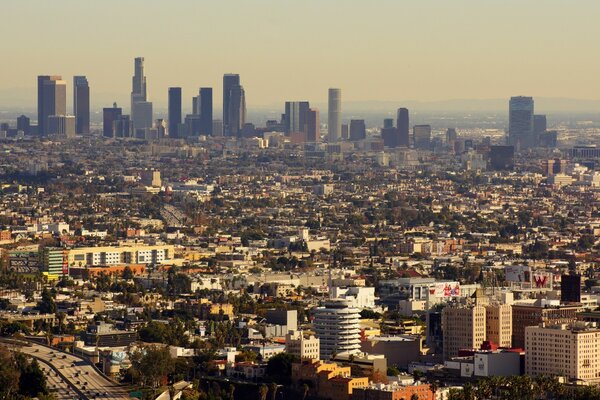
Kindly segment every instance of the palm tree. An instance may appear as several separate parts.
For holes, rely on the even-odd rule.
[[[268,389],[267,385],[263,384],[259,387],[259,400],[266,400],[269,389]]]
[[[235,385],[231,384],[229,386],[229,400],[234,400]]]
[[[278,386],[276,383],[272,383],[270,384],[271,400],[276,400],[277,390],[278,390]]]
[[[306,400],[307,396],[308,396],[309,388],[308,384],[304,383],[303,386],[303,393],[302,400]]]

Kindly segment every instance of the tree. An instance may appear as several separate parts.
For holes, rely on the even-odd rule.
[[[15,360],[9,350],[4,347],[0,347],[0,399],[5,400],[12,399],[14,395],[18,392],[19,387],[20,373]]]
[[[302,400],[306,400],[307,396],[308,396],[309,390],[310,389],[308,384],[304,383],[302,387],[303,387],[303,393]]]
[[[123,271],[122,274],[122,278],[126,280],[134,279],[132,278],[134,277],[132,269],[128,266],[126,266]]]
[[[44,288],[41,295],[41,300],[37,306],[41,313],[48,314],[52,314],[56,313],[57,309],[54,299],[54,297],[50,291],[46,288]]]
[[[401,372],[400,371],[395,365],[391,365],[393,366],[389,366],[387,370],[387,376],[396,376],[400,375]]]
[[[279,386],[275,383],[271,383],[270,386],[271,400],[276,400],[277,393],[278,387]]]
[[[20,368],[21,372],[19,380],[19,393],[27,396],[34,397],[40,394],[44,395],[48,393],[46,382],[46,377],[42,371],[36,359],[34,359],[30,362],[23,356],[22,360],[17,363],[21,363]]]
[[[291,385],[291,375],[292,363],[299,361],[296,356],[292,354],[286,353],[279,353],[268,360],[266,371],[267,376],[275,382],[284,385]]]
[[[265,400],[267,399],[267,395],[269,390],[266,384],[262,384],[259,388],[259,399],[257,400]]]
[[[166,378],[168,374],[172,373],[174,369],[174,361],[170,354],[168,346],[162,347],[151,345],[138,348],[128,355],[132,364],[133,376],[138,376],[143,385],[149,386],[154,388],[159,386],[162,379]]]

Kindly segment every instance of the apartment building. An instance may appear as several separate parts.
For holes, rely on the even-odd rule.
[[[525,328],[525,373],[529,375],[540,375],[565,377],[568,381],[587,383],[600,383],[600,331],[595,324],[580,322],[570,325],[548,325],[542,324]]]
[[[286,336],[286,352],[294,355],[301,359],[319,359],[320,355],[320,340],[313,335],[306,336],[300,331],[290,331]]]
[[[453,304],[445,307],[442,312],[443,346],[444,359],[448,359],[458,356],[460,349],[478,349],[486,338],[486,308],[481,305],[469,305]]]
[[[160,264],[167,263],[174,259],[174,246],[162,244],[156,245],[152,245],[132,243],[133,244],[124,244],[117,246],[91,247],[82,247],[70,249],[68,256],[68,264],[73,267],[84,266],[106,266],[128,264]]]

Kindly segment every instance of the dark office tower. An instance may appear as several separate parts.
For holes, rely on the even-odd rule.
[[[431,147],[431,125],[415,125],[413,128],[414,146],[415,148],[425,150],[429,150]]]
[[[30,118],[24,115],[22,115],[17,118],[17,129],[18,131],[22,131],[25,135],[29,135],[30,131]]]
[[[307,113],[306,122],[306,142],[320,142],[320,117],[319,110],[317,109],[310,108]]]
[[[381,136],[385,147],[394,148],[399,146],[397,144],[398,140],[397,129],[393,127],[389,127],[387,128],[385,127],[381,129]]]
[[[108,137],[115,137],[114,126],[115,121],[119,121],[122,115],[122,109],[118,107],[116,103],[114,103],[112,108],[103,108],[103,136]]]
[[[125,138],[133,136],[133,129],[129,115],[122,115],[113,122],[113,131],[114,137],[125,137]]]
[[[538,115],[533,115],[534,131],[537,135],[538,134],[544,133],[547,129],[547,120],[546,115]]]
[[[66,82],[62,80],[61,76],[38,76],[38,133],[41,137],[47,135],[48,117],[54,115],[66,115]]]
[[[90,95],[88,82],[86,76],[75,76],[73,80],[73,97],[74,105],[73,110],[75,117],[75,132],[78,134],[90,134]]]
[[[527,97],[520,96],[516,97],[511,97],[509,104],[509,129],[508,144],[514,146],[517,151],[529,148],[534,146],[535,137],[534,132],[534,101],[532,97]]]
[[[173,138],[177,138],[181,136],[178,131],[179,127],[182,122],[182,89],[179,87],[172,87],[168,89],[168,128],[169,136]]]
[[[397,142],[397,146],[402,147],[409,147],[410,143],[409,113],[408,109],[404,108],[399,108],[397,112],[397,136],[398,134]]]
[[[200,136],[200,124],[201,120],[199,115],[195,114],[186,114],[184,124],[185,130],[185,134],[182,133],[181,138],[188,136],[188,137],[193,136]]]
[[[490,146],[489,159],[490,169],[497,171],[508,170],[512,170],[514,167],[514,146]]]
[[[303,132],[306,133],[306,128],[307,114],[310,106],[308,101],[294,101],[290,102],[286,102],[285,105],[284,124],[285,122],[285,133],[289,135],[291,133]]]
[[[348,140],[349,138],[349,125],[347,124],[342,124],[341,127],[341,139],[344,140]]]
[[[569,303],[567,302],[579,303],[581,300],[581,277],[577,275],[562,275],[561,280],[561,303]]]
[[[545,137],[547,132],[547,122],[546,115],[534,115],[533,119],[534,127],[534,141],[533,146],[538,147],[546,146],[547,141]]]
[[[200,88],[199,95],[199,104],[198,104],[200,119],[200,134],[202,135],[213,136],[213,89],[209,87]]]
[[[228,119],[228,128],[230,136],[239,136],[245,123],[246,115],[245,93],[243,87],[240,85],[234,85],[229,92]]]
[[[458,137],[456,129],[452,128],[448,128],[446,132],[446,143],[447,149],[451,152],[449,153],[453,153],[455,152],[455,148],[456,142]]]
[[[229,108],[231,103],[231,92],[234,87],[240,86],[240,78],[238,74],[225,74],[223,78],[223,128],[225,137],[231,135],[230,125],[231,125],[229,120],[230,116]]]
[[[394,126],[394,122],[393,118],[386,118],[385,120],[384,118],[383,125],[384,123],[383,128],[386,129],[393,128]]]
[[[349,139],[352,141],[358,141],[366,139],[366,128],[365,121],[361,119],[354,119],[350,121],[349,134]]]

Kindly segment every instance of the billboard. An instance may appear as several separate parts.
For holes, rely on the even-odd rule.
[[[507,266],[505,269],[505,280],[508,282],[513,282],[519,284],[522,288],[541,289],[551,289],[553,284],[553,273],[539,270],[534,270],[529,266]]]
[[[505,266],[505,280],[509,282],[531,283],[531,267],[527,266]]]
[[[461,293],[460,286],[459,282],[440,282],[435,284],[429,288],[429,295],[433,297],[442,298],[459,297]]]

